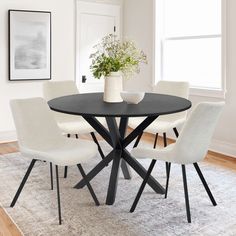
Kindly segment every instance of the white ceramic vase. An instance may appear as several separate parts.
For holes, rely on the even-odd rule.
[[[104,102],[112,103],[116,103],[124,101],[123,100],[120,94],[123,89],[123,81],[121,72],[111,72],[110,75],[105,78],[104,89],[104,94],[103,98]]]

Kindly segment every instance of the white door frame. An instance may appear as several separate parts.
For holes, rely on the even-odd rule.
[[[120,9],[120,13],[118,18],[118,22],[119,22],[117,25],[116,31],[119,38],[122,38],[122,21],[123,23],[122,14],[123,16],[122,7],[122,0],[120,4],[117,3],[117,0],[115,4],[111,3],[108,3],[104,1],[100,3],[95,1],[77,0],[75,0],[75,77],[74,79],[77,85],[81,84],[81,80],[79,70],[80,63],[79,59],[80,47],[79,48],[80,31],[78,21],[78,6],[80,3],[84,3],[86,5],[87,2],[88,4],[88,8],[91,7],[91,3],[93,7],[92,11],[96,11],[96,7],[101,7],[101,6],[108,9],[113,5],[114,6],[118,6]],[[91,9],[92,8],[88,9],[88,13],[90,12],[91,14]]]

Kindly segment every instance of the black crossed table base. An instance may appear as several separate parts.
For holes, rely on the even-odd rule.
[[[86,120],[114,149],[88,174],[86,180],[90,180],[98,174],[107,164],[113,160],[112,168],[111,172],[109,185],[107,195],[106,204],[111,205],[114,203],[115,199],[120,166],[121,163],[124,175],[126,179],[130,179],[131,175],[128,166],[126,165],[126,161],[143,179],[146,174],[146,170],[130,155],[126,148],[152,121],[156,119],[157,115],[152,117],[149,117],[143,122],[130,134],[125,138],[125,134],[127,127],[128,122],[128,118],[121,118],[119,128],[118,128],[116,120],[114,117],[107,117],[106,119],[109,131],[109,132],[93,117],[84,117]],[[164,194],[166,190],[152,177],[150,177],[148,183],[157,193]],[[86,182],[85,180],[81,180],[74,188],[81,188],[85,186]]]
[[[113,161],[107,194],[106,203],[108,205],[112,205],[115,201],[117,187],[120,167],[121,166],[125,179],[131,179],[130,166],[143,178],[145,178],[147,172],[143,166],[131,156],[126,147],[136,138],[160,115],[169,114],[183,111],[189,109],[191,106],[191,102],[185,99],[179,97],[157,94],[146,94],[142,102],[137,105],[133,105],[124,103],[111,104],[103,102],[101,93],[93,93],[91,94],[82,94],[60,97],[49,101],[49,105],[52,110],[69,114],[78,115],[82,115],[85,120],[96,130],[113,149],[103,160],[98,163],[96,167],[87,174],[85,179],[82,179],[74,188],[83,188],[86,184],[86,182],[91,180],[104,168],[112,161]],[[137,117],[146,116],[143,122],[139,125],[126,137],[126,133],[129,117]],[[163,194],[165,193],[165,189],[161,186],[157,180],[150,176],[147,183],[156,193]],[[106,118],[108,130],[94,117],[99,117],[97,116]],[[116,117],[120,117],[120,123],[118,128]]]

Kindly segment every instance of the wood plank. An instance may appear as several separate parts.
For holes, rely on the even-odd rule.
[[[15,225],[6,213],[1,207],[0,209],[0,236],[20,236],[22,235],[18,228]]]
[[[0,155],[8,154],[11,153],[18,152],[19,150],[17,142],[12,142],[8,143],[0,143]]]
[[[21,236],[22,234],[3,209],[0,206],[0,236]],[[1,143],[0,146],[0,155],[8,154],[11,153],[18,152],[18,146],[17,142],[11,142],[9,143]]]

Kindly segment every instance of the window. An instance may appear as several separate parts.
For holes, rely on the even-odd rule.
[[[222,40],[222,21],[223,23],[222,14],[224,7],[222,3],[226,0],[156,0],[156,43],[155,58],[156,64],[155,68],[156,80],[185,81],[189,81],[192,93],[197,93],[209,95],[209,93],[219,96],[224,95],[224,49]]]

